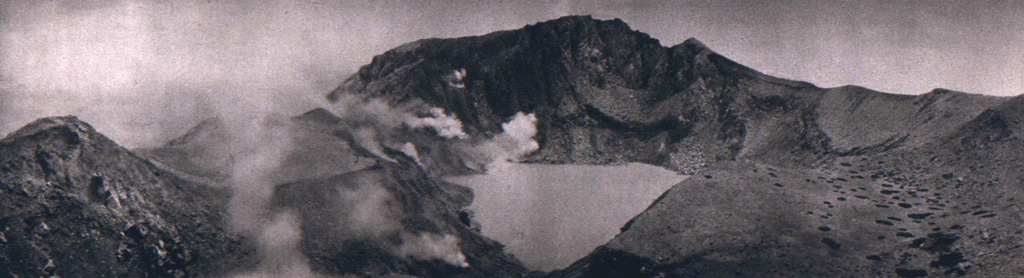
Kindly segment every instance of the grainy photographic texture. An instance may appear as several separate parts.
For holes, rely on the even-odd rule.
[[[1009,1],[304,1],[0,1],[0,250],[0,277],[960,277],[1024,277],[1024,166],[1024,16],[1024,3]]]

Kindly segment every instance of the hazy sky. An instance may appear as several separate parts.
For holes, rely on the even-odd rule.
[[[0,1],[0,133],[5,134],[40,116],[76,114],[119,142],[134,147],[153,145],[179,134],[200,119],[222,113],[298,112],[320,104],[322,96],[374,55],[408,41],[430,37],[457,37],[515,28],[564,15],[590,14],[603,19],[619,18],[670,46],[694,36],[721,54],[763,72],[780,77],[808,81],[824,87],[854,84],[892,93],[919,94],[937,87],[995,95],[1019,95],[1024,91],[1024,1],[776,1],[761,3],[750,1],[383,1],[379,2],[311,0],[288,2],[266,1]]]

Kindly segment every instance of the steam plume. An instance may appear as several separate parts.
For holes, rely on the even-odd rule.
[[[358,146],[361,147],[371,154],[377,157],[390,162],[395,162],[395,160],[387,155],[384,151],[380,140],[378,131],[369,127],[357,127],[352,130],[353,139]]]
[[[287,120],[278,118],[253,115],[234,115],[227,118],[226,130],[231,141],[230,147],[231,169],[229,184],[233,194],[228,206],[231,228],[244,235],[257,240],[261,258],[261,264],[255,273],[243,275],[243,277],[314,277],[299,247],[301,240],[300,224],[295,214],[288,212],[272,215],[270,208],[271,198],[279,178],[275,173],[282,167],[282,163],[294,149],[292,131]]]
[[[443,109],[429,106],[421,101],[409,101],[393,106],[378,98],[367,98],[352,94],[342,94],[335,97],[335,103],[331,110],[338,116],[358,124],[383,129],[395,129],[404,127],[411,128],[429,128],[433,130],[440,136],[451,139],[465,139],[469,136],[463,131],[463,124],[455,115],[447,115]]]
[[[231,161],[231,170],[229,184],[233,192],[229,207],[232,227],[246,234],[257,234],[259,229],[265,224],[268,205],[272,194],[275,183],[273,172],[279,168],[286,157],[292,150],[292,142],[286,126],[281,126],[282,122],[269,121],[265,118],[233,119],[228,118],[230,123],[226,125],[231,141],[229,154]]]
[[[343,191],[341,195],[343,204],[346,211],[341,213],[343,228],[348,235],[357,238],[370,239],[394,233],[402,229],[398,219],[400,215],[399,209],[393,206],[391,195],[380,183],[379,178],[360,176],[355,180],[358,186],[354,189]]]
[[[458,246],[458,238],[451,235],[440,235],[429,233],[418,234],[418,236],[410,233],[402,233],[401,238],[403,243],[397,247],[397,252],[403,256],[411,257],[415,259],[423,261],[436,260],[441,260],[453,265],[461,267],[469,267],[469,264]]]
[[[536,123],[537,119],[534,113],[526,114],[522,112],[517,112],[510,121],[502,124],[503,132],[475,147],[476,151],[486,155],[488,165],[520,160],[524,156],[539,149],[539,143],[532,138],[537,134]]]
[[[417,148],[414,144],[410,142],[406,142],[406,143],[402,145],[400,150],[405,154],[410,157],[413,158],[416,163],[422,166],[418,152]]]
[[[444,113],[444,109],[433,107],[428,110],[429,116],[425,117],[407,117],[405,123],[407,125],[412,128],[429,127],[435,130],[439,136],[451,139],[452,138],[466,139],[468,136],[463,130],[463,123],[455,116],[450,116]]]
[[[277,214],[259,236],[261,261],[261,265],[257,272],[243,275],[238,278],[276,278],[281,277],[304,278],[315,277],[298,247],[301,240],[300,224],[296,214],[289,212]]]
[[[446,138],[471,139],[463,129],[463,124],[457,117],[447,115],[443,109],[429,106],[421,101],[407,101],[394,106],[379,98],[368,98],[353,94],[341,94],[335,96],[335,103],[332,110],[338,116],[356,124],[361,128],[353,132],[355,141],[363,148],[374,155],[389,161],[394,161],[383,153],[383,146],[388,142],[382,142],[384,138],[383,134],[390,134],[400,128],[415,128],[428,127],[434,130],[438,135]],[[489,139],[478,139],[472,143],[463,142],[455,145],[467,158],[486,165],[520,160],[526,155],[539,149],[539,143],[532,138],[537,135],[536,114],[518,112],[507,122],[502,124],[503,132]],[[419,161],[415,146],[401,145],[401,149]]]

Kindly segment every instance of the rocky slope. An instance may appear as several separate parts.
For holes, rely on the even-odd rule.
[[[622,229],[624,233],[568,269],[552,273],[552,277],[861,276],[908,277],[952,275],[992,276],[1021,275],[1022,251],[1019,196],[1020,143],[1020,99],[991,97],[939,89],[917,96],[892,95],[854,86],[827,88],[767,76],[725,58],[693,38],[670,48],[618,20],[596,20],[589,17],[566,17],[513,30],[466,38],[420,40],[377,56],[327,97],[336,101],[347,95],[386,99],[395,104],[417,99],[457,114],[472,134],[493,135],[501,123],[518,111],[537,113],[541,149],[529,159],[534,161],[585,163],[640,161],[704,176],[678,184]]]
[[[224,208],[229,195],[226,191],[197,184],[168,173],[113,142],[73,116],[37,120],[0,141],[0,203],[3,207],[0,221],[0,277],[170,277],[201,274],[215,276],[222,275],[231,269],[253,264],[246,255],[254,249],[223,230]]]
[[[887,277],[955,276],[994,277],[1019,275],[1022,271],[1022,212],[1015,197],[1021,193],[1018,184],[999,181],[1019,178],[1019,171],[997,172],[995,176],[977,175],[955,165],[955,161],[964,158],[953,155],[920,155],[910,152],[899,151],[876,156],[846,156],[818,168],[787,168],[751,162],[720,162],[698,177],[682,183],[667,192],[646,211],[632,220],[615,239],[567,269],[556,273],[552,277],[831,277],[835,276],[852,277],[874,276]],[[1019,164],[1001,170],[1017,168]]]

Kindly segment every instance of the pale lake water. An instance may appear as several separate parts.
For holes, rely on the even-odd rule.
[[[666,190],[688,177],[660,167],[637,163],[618,165],[558,165],[509,163],[490,170],[485,175],[450,177],[445,180],[470,187],[474,190],[475,198],[470,208],[476,212],[475,219],[482,225],[482,234],[506,244],[508,250],[532,269],[543,271],[564,268],[614,237],[626,222],[644,210]]]

